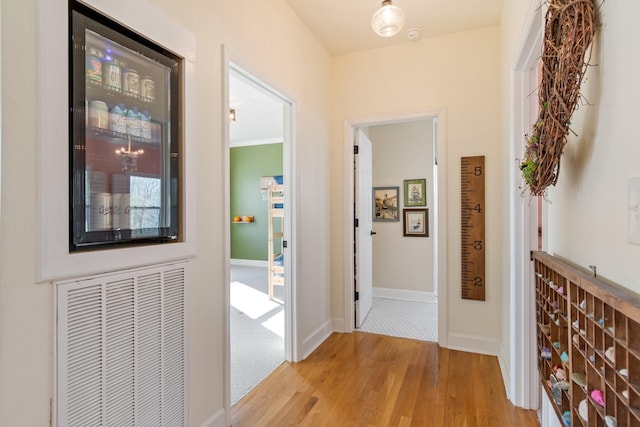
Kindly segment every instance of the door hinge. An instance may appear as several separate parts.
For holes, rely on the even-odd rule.
[[[355,291],[354,297],[354,301],[359,301],[359,292],[357,291]]]
[[[354,152],[352,153],[356,154],[359,154],[359,146],[355,145],[354,146]]]
[[[287,248],[288,246],[288,242],[285,240],[282,242],[283,248]]]
[[[358,228],[359,226],[359,222],[358,218],[355,218],[354,221],[354,228]]]

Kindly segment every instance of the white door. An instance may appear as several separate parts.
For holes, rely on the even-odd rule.
[[[358,154],[354,154],[355,194],[355,217],[358,221],[358,226],[354,232],[356,249],[354,287],[356,293],[355,298],[355,324],[356,328],[360,327],[372,307],[372,239],[373,235],[372,220],[372,143],[359,128],[356,133],[355,142]]]

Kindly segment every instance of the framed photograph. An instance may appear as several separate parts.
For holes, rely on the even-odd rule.
[[[373,187],[373,221],[390,222],[399,221],[399,215],[398,211],[399,203],[399,187]]]
[[[426,179],[414,179],[410,180],[404,180],[404,207],[419,206],[427,206],[426,191]]]
[[[428,209],[403,209],[403,229],[404,231],[403,236],[408,237],[429,237],[428,228]]]

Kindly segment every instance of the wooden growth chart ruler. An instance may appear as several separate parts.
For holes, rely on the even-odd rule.
[[[485,156],[480,156],[461,158],[461,271],[461,294],[463,299],[467,299],[485,301],[485,295],[485,169]]]

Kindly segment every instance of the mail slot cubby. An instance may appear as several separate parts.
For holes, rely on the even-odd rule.
[[[640,427],[640,296],[609,281],[594,276],[591,271],[579,267],[563,259],[541,252],[532,252],[536,297],[537,347],[542,387],[547,394],[561,423],[564,413],[569,412],[572,426],[605,427],[612,417],[618,427]],[[563,370],[561,377],[566,377],[566,384],[558,379],[558,368]],[[562,385],[561,393],[557,392],[558,384]]]
[[[558,415],[571,410],[571,396],[569,379],[568,375],[570,363],[570,341],[571,332],[568,320],[570,316],[570,307],[567,296],[569,291],[566,279],[549,265],[542,263],[535,263],[536,308],[538,365],[544,388]]]

